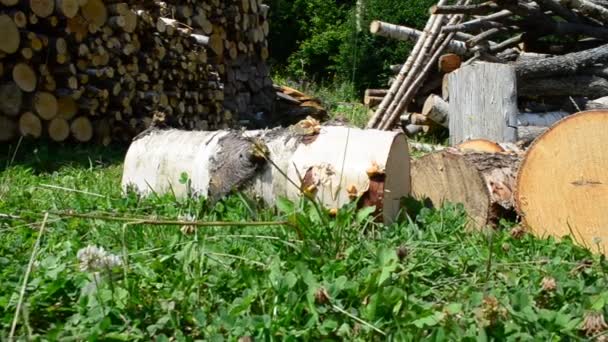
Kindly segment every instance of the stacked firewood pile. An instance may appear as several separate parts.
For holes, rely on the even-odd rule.
[[[475,4],[467,0],[452,3],[442,0],[430,9],[431,17],[423,31],[378,21],[372,23],[371,32],[384,37],[417,42],[405,64],[392,67],[398,73],[392,80],[389,89],[368,90],[364,101],[375,110],[368,124],[369,128],[392,129],[401,119],[405,124],[407,133],[416,133],[438,127],[449,127],[450,75],[463,66],[482,61],[512,65],[516,70],[518,126],[548,126],[567,115],[586,109],[606,108],[608,101],[608,21],[608,2],[601,0],[538,0],[534,1],[494,0]]]
[[[235,126],[251,114],[271,111],[275,95],[265,62],[267,58],[268,7],[257,0],[210,0],[165,2],[148,0],[128,2],[93,0],[41,0],[31,1],[1,0],[0,8],[0,141],[10,140],[19,135],[50,138],[55,141],[73,140],[83,142],[94,139],[105,144],[113,140],[127,141],[153,123],[152,112],[159,111],[166,113],[162,120],[173,127],[210,130]]]

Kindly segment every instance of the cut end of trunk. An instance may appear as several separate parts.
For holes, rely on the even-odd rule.
[[[608,111],[599,110],[583,112],[570,116],[561,121],[535,140],[525,158],[519,171],[516,199],[517,208],[527,226],[536,234],[540,236],[548,234],[558,238],[569,235],[578,243],[596,251],[606,253],[608,249],[608,214],[608,161],[608,153],[605,147],[606,135],[608,128]]]
[[[90,120],[86,117],[81,116],[73,120],[70,127],[72,134],[77,141],[82,142],[87,142],[91,140],[93,136],[93,128]]]
[[[462,60],[460,56],[456,54],[450,53],[451,54],[446,54],[441,56],[439,59],[438,63],[439,69],[441,72],[446,74],[458,69],[461,66]]]
[[[19,120],[19,130],[22,136],[28,137],[39,138],[42,133],[42,125],[41,121],[38,116],[31,112],[27,112],[22,114]]]
[[[72,18],[76,16],[80,8],[80,5],[78,0],[58,0],[58,6],[61,12],[64,16],[68,18]]]
[[[65,141],[69,137],[70,131],[70,127],[68,123],[65,119],[60,118],[56,118],[51,120],[49,124],[48,129],[49,136],[53,141],[60,142]]]
[[[0,51],[9,54],[15,53],[19,49],[20,41],[20,34],[17,26],[15,23],[8,15],[2,14],[0,17],[0,34],[2,38],[0,41]]]
[[[464,152],[476,152],[497,153],[501,153],[506,151],[499,145],[495,142],[489,140],[483,139],[475,139],[473,140],[469,140],[458,145],[459,146],[455,147]]]
[[[55,0],[29,0],[30,8],[35,15],[41,18],[45,18],[53,14],[55,7]]]
[[[380,21],[375,20],[371,22],[370,27],[370,33],[375,34],[376,34],[380,31],[381,27],[381,25]]]
[[[107,10],[104,4],[101,0],[88,0],[86,4],[82,8],[82,15],[93,27],[98,29],[102,27],[105,23],[107,19]]]
[[[76,115],[78,111],[78,107],[76,101],[72,97],[68,96],[62,96],[57,99],[57,117],[63,119],[68,120],[72,119]]]
[[[37,113],[42,119],[46,120],[50,120],[54,118],[57,114],[58,106],[56,98],[53,94],[46,92],[37,92],[34,97],[34,107]]]
[[[519,165],[519,157],[514,155],[490,153],[464,153],[454,149],[451,149],[430,154],[414,161],[412,167],[412,192],[415,197],[428,203],[435,207],[441,207],[445,202],[454,203],[462,203],[470,219],[469,228],[482,229],[489,225],[494,225],[502,217],[514,218],[513,194],[517,169]]]
[[[36,74],[33,68],[28,65],[24,63],[19,63],[13,68],[12,75],[14,81],[20,89],[26,92],[32,92],[36,89],[37,83],[37,79]]]

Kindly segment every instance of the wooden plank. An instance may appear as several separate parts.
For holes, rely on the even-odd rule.
[[[449,114],[450,144],[455,145],[471,139],[485,139],[501,142],[515,142],[517,138],[517,86],[515,68],[509,65],[479,62],[462,67],[448,76],[448,85],[450,97],[449,106]]]

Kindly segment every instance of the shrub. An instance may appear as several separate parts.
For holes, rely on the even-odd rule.
[[[352,81],[359,92],[364,88],[385,86],[389,76],[388,65],[404,62],[413,44],[394,41],[370,35],[368,28],[371,21],[376,19],[417,28],[423,27],[428,17],[428,9],[434,2],[427,0],[420,1],[408,0],[362,0],[360,16],[356,15],[356,0],[342,1],[316,0],[271,0],[271,23],[270,44],[273,67],[278,71],[300,79],[319,81]],[[357,32],[357,17],[360,22],[361,31]]]

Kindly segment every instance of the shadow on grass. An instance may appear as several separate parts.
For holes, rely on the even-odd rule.
[[[113,144],[106,147],[94,144],[60,143],[23,139],[20,143],[17,141],[0,144],[0,172],[4,171],[8,166],[20,165],[30,168],[36,173],[47,173],[55,171],[64,166],[69,166],[86,168],[97,167],[103,167],[118,164],[123,162],[128,146],[127,144]]]

